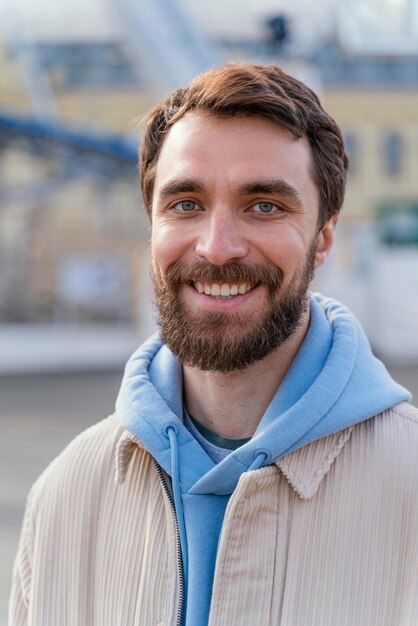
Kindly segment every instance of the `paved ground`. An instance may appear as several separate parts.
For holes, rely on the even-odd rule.
[[[81,430],[112,412],[121,377],[120,372],[112,374],[60,375],[0,378],[0,563],[0,626],[6,626],[6,609],[10,586],[10,577],[26,495],[31,484],[52,458]],[[391,370],[395,378],[410,389],[418,404],[418,368],[398,368]]]

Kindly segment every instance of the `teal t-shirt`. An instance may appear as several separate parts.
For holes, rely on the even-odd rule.
[[[212,460],[216,463],[218,463],[234,450],[248,442],[251,438],[242,438],[238,439],[232,438],[227,438],[205,427],[185,410],[184,411],[184,424]]]

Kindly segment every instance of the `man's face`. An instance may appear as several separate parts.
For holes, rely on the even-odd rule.
[[[196,111],[187,114],[170,129],[164,141],[157,165],[152,208],[152,266],[162,338],[184,364],[206,370],[225,372],[244,368],[272,352],[291,336],[307,316],[307,291],[315,267],[321,263],[332,243],[332,234],[317,229],[319,194],[311,175],[311,152],[307,139],[297,139],[287,130],[266,119],[251,117],[219,119]]]

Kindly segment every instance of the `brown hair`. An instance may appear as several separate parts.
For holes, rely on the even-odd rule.
[[[162,143],[170,127],[188,112],[198,110],[220,118],[236,116],[256,116],[266,118],[285,127],[296,137],[307,136],[313,155],[313,178],[318,187],[320,195],[319,220],[320,227],[334,214],[340,211],[343,202],[348,162],[341,132],[335,121],[324,111],[317,96],[310,88],[273,65],[267,66],[251,64],[233,64],[199,74],[187,87],[176,90],[150,110],[143,120],[143,131],[140,150],[140,164],[141,186],[146,208],[150,216],[156,167]]]

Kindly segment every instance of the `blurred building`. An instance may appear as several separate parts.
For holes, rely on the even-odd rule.
[[[350,176],[345,211],[350,219],[361,219],[377,213],[380,206],[391,200],[397,207],[400,203],[418,199],[417,173],[418,169],[418,136],[416,130],[418,126],[418,55],[361,55],[345,53],[337,42],[330,42],[312,56],[311,61],[319,68],[322,79],[326,106],[338,121],[344,132],[346,144],[350,157]]]
[[[338,40],[331,40],[315,52],[309,60],[319,69],[323,85],[323,98],[327,108],[342,127],[350,160],[350,170],[343,216],[338,230],[339,242],[333,254],[333,261],[324,271],[321,286],[352,306],[362,321],[377,350],[390,360],[418,360],[418,355],[418,54],[354,52],[343,47]]]
[[[22,41],[10,40],[0,48],[0,188],[0,260],[2,267],[0,282],[0,323],[63,323],[114,322],[132,325],[136,317],[135,286],[143,252],[143,245],[148,237],[148,224],[139,198],[136,161],[138,134],[135,128],[140,117],[153,101],[156,94],[144,87],[122,40],[105,40],[99,30],[97,39]],[[28,77],[31,72],[38,85],[34,93]],[[122,150],[130,151],[128,159]]]

